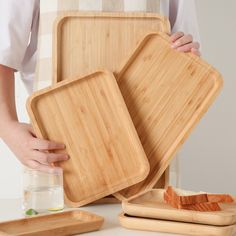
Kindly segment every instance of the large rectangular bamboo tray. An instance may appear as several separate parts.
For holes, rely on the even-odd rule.
[[[67,204],[71,206],[81,206],[87,204],[125,188],[143,180],[147,175],[149,171],[149,164],[146,156],[121,94],[115,78],[112,73],[105,71],[94,73],[85,77],[72,80],[63,81],[53,86],[37,92],[30,97],[27,103],[28,112],[35,132],[38,137],[63,143],[66,145],[66,150],[62,150],[70,156],[69,160],[57,164],[63,168],[64,178],[64,189]]]
[[[213,102],[221,89],[223,82],[222,78],[218,71],[200,58],[190,53],[182,53],[171,48],[170,37],[165,34],[159,33],[154,33],[146,36],[127,60],[122,66],[116,77],[122,94],[150,164],[150,172],[147,178],[143,181],[120,192],[114,195],[121,200],[128,199],[133,196],[151,189],[159,179],[170,163],[177,151],[188,137],[190,133]]]
[[[170,33],[170,25],[168,20],[166,17],[152,13],[140,13],[122,12],[118,13],[114,12],[111,13],[107,12],[68,12],[62,16],[58,17],[54,25],[54,55],[53,60],[54,74],[54,83],[71,78],[75,76],[83,76],[95,71],[95,70],[106,69],[112,72],[116,72],[120,65],[134,49],[139,42],[147,33],[160,31],[166,33]]]

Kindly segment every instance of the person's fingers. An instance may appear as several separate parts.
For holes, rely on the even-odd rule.
[[[45,150],[43,151],[52,150],[60,150],[65,148],[65,145],[64,144],[51,141],[41,139],[37,138],[32,138],[29,142],[30,148],[37,150]]]
[[[28,124],[28,129],[31,134],[35,137],[35,135],[32,125]]]
[[[190,35],[184,35],[184,36],[178,39],[173,43],[171,47],[174,48],[178,48],[185,45],[186,44],[188,44],[192,42],[193,41],[193,37]]]
[[[177,32],[173,34],[172,34],[170,38],[172,43],[173,43],[178,39],[184,36],[184,33],[182,32]]]
[[[197,49],[196,48],[192,48],[191,51],[192,53],[200,57],[201,55],[200,51]]]
[[[197,42],[193,42],[192,45],[193,45],[192,48],[198,50],[199,50],[200,46],[201,45]]]
[[[185,52],[190,52],[193,47],[194,49],[198,50],[200,46],[199,43],[195,42],[191,43],[189,43],[184,45],[177,48],[178,51]]]
[[[66,154],[61,154],[51,153],[47,153],[47,161],[50,165],[51,164],[56,162],[65,161],[69,159],[69,156]]]
[[[46,165],[52,164],[52,163],[61,161],[65,161],[69,159],[68,155],[66,154],[47,153],[38,151],[34,150],[36,151],[33,151],[31,156],[33,160],[35,160],[40,163]]]
[[[28,160],[26,164],[29,168],[33,169],[47,173],[53,173],[57,174],[62,173],[63,170],[59,167],[50,166],[46,165],[44,165],[34,160]]]

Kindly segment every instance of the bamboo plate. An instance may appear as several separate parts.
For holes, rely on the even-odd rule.
[[[95,73],[79,79],[64,81],[53,86],[37,92],[28,99],[27,106],[28,112],[35,132],[38,137],[63,143],[66,145],[66,150],[62,151],[69,154],[70,160],[58,163],[64,170],[64,186],[66,202],[69,206],[82,206],[134,184],[144,179],[147,175],[149,171],[149,164],[119,89],[115,78],[112,73],[103,71]]]
[[[187,138],[193,128],[208,109],[221,89],[223,82],[221,75],[211,66],[199,58],[190,53],[182,53],[171,48],[169,36],[159,33],[154,33],[146,36],[122,67],[121,71],[116,75],[118,84],[144,149],[149,161],[150,167],[150,172],[148,176],[144,181],[119,192],[114,195],[121,200],[125,200],[135,195],[151,189],[160,178],[163,173],[168,166],[174,155]]]
[[[126,215],[122,212],[119,216],[119,218],[120,224],[124,227],[128,229],[136,230],[151,231],[168,233],[185,235],[200,236],[233,236],[236,232],[236,225],[224,226],[217,226],[197,224],[190,223],[186,223],[174,221],[161,220],[153,219],[148,219],[130,216]]]
[[[64,236],[77,234],[99,230],[104,222],[104,218],[88,212],[77,210],[72,211],[67,211],[59,213],[47,214],[48,215],[35,216],[27,218],[0,223],[0,235],[29,236],[52,236],[50,235]]]
[[[123,60],[126,59],[129,54],[143,37],[148,33],[161,31],[166,33],[170,33],[170,26],[168,20],[164,17],[157,14],[147,13],[113,13],[77,12],[67,12],[65,15],[58,17],[54,25],[54,55],[53,59],[54,71],[54,83],[76,76],[83,76],[99,69],[106,69],[116,73]]]
[[[206,224],[219,226],[236,224],[236,203],[220,204],[222,211],[212,212],[201,212],[188,210],[176,209],[172,207],[165,203],[164,198],[164,189],[157,189],[148,191],[144,194],[127,201],[122,202],[123,211],[127,214],[133,216],[149,218],[153,218],[165,220],[178,221],[194,223]]]

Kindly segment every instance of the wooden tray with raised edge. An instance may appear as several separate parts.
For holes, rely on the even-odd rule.
[[[121,203],[121,201],[113,196],[114,195],[110,195],[108,196],[107,196],[101,199],[97,200],[96,201],[91,203],[92,205],[97,204],[114,204]],[[155,183],[154,189],[158,189],[160,188],[167,187],[167,185],[169,181],[169,167],[164,173],[156,184]]]
[[[148,33],[153,32],[159,32],[159,31],[170,34],[170,23],[166,17],[153,13],[131,13],[133,12],[119,13],[114,12],[110,13],[80,12],[67,12],[62,16],[58,17],[54,25],[54,40],[53,57],[54,83],[56,83],[77,76],[88,74],[100,68],[104,68],[116,72],[120,65],[134,49],[142,38]],[[169,168],[168,170],[167,168],[160,181],[157,182],[158,187],[163,188],[168,185]],[[117,202],[112,196],[98,201],[101,203]]]
[[[64,183],[65,199],[67,204],[75,207],[84,205],[99,199],[143,180],[147,175],[149,171],[149,164],[121,94],[115,78],[112,73],[106,71],[101,72],[97,72],[79,79],[63,81],[51,87],[38,91],[29,98],[27,102],[27,108],[35,132],[38,137],[63,143],[66,145],[66,150],[62,151],[69,154],[70,160],[58,163],[64,170]]]
[[[29,236],[48,236],[55,235],[62,236],[73,235],[88,232],[99,230],[104,222],[104,218],[100,216],[84,211],[77,210],[67,211],[63,212],[37,216],[21,219],[9,221],[4,222],[0,223],[0,235]]]
[[[54,51],[53,55],[54,77],[54,83],[76,76],[83,76],[100,69],[106,69],[112,72],[116,72],[120,65],[134,49],[140,40],[148,33],[162,31],[160,32],[170,33],[170,26],[167,18],[153,13],[108,13],[104,12],[100,13],[90,12],[67,12],[65,15],[58,17],[54,25]]]
[[[200,224],[186,223],[182,222],[162,220],[143,218],[125,215],[124,213],[120,213],[119,218],[120,224],[124,227],[128,229],[137,230],[147,231],[162,232],[166,233],[186,235],[199,236],[233,236],[236,232],[236,225],[224,226],[216,226]]]
[[[108,195],[110,196],[107,196],[98,200],[95,200],[97,201],[91,203],[92,205],[109,204],[116,204],[121,203],[121,200],[120,200],[114,196],[112,195]],[[158,181],[153,188],[154,189],[164,188],[168,186],[169,180],[169,166],[162,175],[160,179]]]
[[[124,64],[116,77],[121,91],[134,124],[149,161],[150,167],[150,172],[148,176],[144,181],[119,192],[115,196],[122,200],[124,200],[152,188],[159,179],[169,164],[174,155],[187,138],[193,128],[208,109],[221,89],[223,82],[221,75],[211,66],[196,56],[191,53],[183,53],[171,48],[170,40],[169,36],[159,33],[154,33],[146,36],[129,58]]]
[[[236,224],[236,203],[231,203],[219,204],[222,210],[223,211],[209,212],[203,212],[187,210],[177,209],[174,208],[165,203],[163,195],[165,190],[163,189],[154,189],[146,192],[146,193],[127,201],[122,202],[123,211],[127,214],[133,216],[149,218],[153,218],[165,220],[178,221],[194,223],[206,224],[219,226],[230,225]]]

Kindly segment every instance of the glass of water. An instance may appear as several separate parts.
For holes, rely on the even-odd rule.
[[[42,213],[54,211],[61,211],[64,207],[64,202],[63,179],[63,172],[55,173],[46,173],[31,169],[25,168],[23,172],[23,189],[24,193],[23,198],[23,209],[26,214],[29,212]]]

